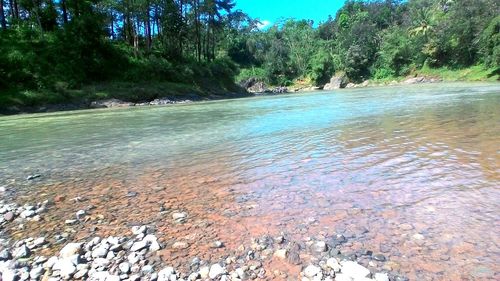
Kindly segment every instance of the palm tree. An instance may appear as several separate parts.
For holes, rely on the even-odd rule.
[[[427,38],[429,34],[430,33],[434,30],[433,23],[433,17],[430,8],[424,8],[426,9],[421,9],[419,13],[417,14],[418,18],[414,21],[415,25],[414,27],[410,28],[409,32],[410,36],[417,36],[421,35]]]

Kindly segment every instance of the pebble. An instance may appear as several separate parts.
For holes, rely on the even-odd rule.
[[[321,273],[321,268],[318,267],[313,265],[310,265],[306,267],[304,271],[305,276],[309,278],[315,277],[317,275]]]
[[[341,263],[342,268],[341,270],[342,274],[355,280],[358,279],[362,280],[363,278],[367,277],[370,273],[370,271],[366,268],[356,262],[352,261],[344,261],[342,262]]]
[[[39,174],[33,174],[35,175],[30,175],[25,179],[28,180],[33,180],[41,177],[41,175]]]
[[[88,269],[81,269],[83,270],[78,270],[74,275],[73,277],[78,280],[78,279],[82,279],[86,277],[89,271]]]
[[[8,211],[10,212],[5,213],[3,217],[4,217],[5,220],[9,222],[13,220],[14,220],[15,215],[13,214],[15,213]]]
[[[299,253],[295,251],[290,251],[287,256],[287,261],[291,263],[292,264],[296,265],[300,265],[301,263],[301,259]]]
[[[55,264],[53,269],[55,270],[59,270],[60,272],[60,276],[65,279],[70,279],[76,271],[76,267],[71,260],[67,259],[64,259],[60,260]]]
[[[148,242],[143,240],[141,241],[135,242],[132,246],[130,250],[134,252],[135,252],[139,251],[148,247]]]
[[[327,244],[323,241],[317,241],[312,245],[311,249],[315,252],[321,253],[322,252],[326,252],[328,248],[327,249]]]
[[[75,219],[67,219],[69,220],[65,220],[65,224],[68,225],[73,225],[77,223],[79,221]]]
[[[25,211],[21,212],[20,217],[23,218],[28,218],[32,217],[37,213],[33,210],[23,210]]]
[[[374,279],[377,281],[388,281],[390,280],[388,274],[386,273],[377,273],[374,275]]]
[[[220,264],[216,263],[217,264],[213,264],[210,268],[208,276],[210,279],[214,279],[218,277],[226,272],[225,270]]]
[[[101,243],[101,245],[93,250],[91,255],[92,255],[93,258],[101,258],[106,257],[108,253],[108,249],[107,245],[102,245]]]
[[[20,258],[26,258],[30,256],[31,252],[29,248],[25,245],[23,245],[14,250],[13,255],[14,257],[19,259]]]
[[[223,248],[224,246],[223,242],[219,241],[216,241],[212,243],[211,248]]]
[[[168,281],[174,279],[175,281],[175,271],[173,267],[167,267],[163,269],[158,273],[158,277],[157,280],[160,281]]]
[[[173,249],[187,249],[189,246],[190,245],[186,242],[176,241],[178,242],[175,242],[172,246]]]
[[[145,234],[147,230],[147,227],[143,225],[141,226],[133,226],[132,229],[132,233],[135,235]]]
[[[199,273],[200,273],[200,277],[204,280],[208,278],[209,276],[210,268],[207,266],[203,266],[205,267],[200,268]]]
[[[86,212],[85,210],[80,210],[76,212],[76,218],[79,220],[85,217],[87,213]]]
[[[337,259],[333,258],[329,258],[327,261],[326,265],[337,273],[340,272],[341,268],[341,266],[338,261]]]
[[[377,255],[373,255],[372,258],[377,261],[383,262],[386,261],[386,257],[384,255],[380,254],[375,254]]]
[[[8,249],[5,249],[0,252],[0,261],[4,261],[9,260],[13,257],[12,256]]]
[[[286,249],[280,249],[275,251],[274,256],[281,259],[286,259],[288,254],[288,250]]]
[[[35,279],[36,280],[41,276],[43,275],[44,271],[43,267],[37,267],[33,268],[30,272],[30,274],[29,274],[31,279]]]
[[[252,240],[251,247],[240,246],[236,256],[226,256],[220,262],[207,266],[206,261],[195,258],[189,267],[192,271],[184,275],[177,273],[173,267],[166,267],[155,273],[155,269],[161,265],[153,254],[161,248],[157,238],[147,226],[136,226],[132,229],[133,237],[111,237],[104,238],[94,237],[83,243],[68,243],[60,250],[59,255],[48,258],[41,256],[23,260],[31,255],[31,248],[36,253],[36,249],[45,245],[50,241],[55,245],[54,241],[64,241],[72,235],[68,230],[47,241],[46,237],[30,238],[15,242],[12,246],[14,257],[21,260],[11,260],[12,256],[7,248],[0,252],[0,269],[2,273],[1,280],[33,280],[56,281],[72,279],[85,280],[123,281],[140,280],[174,281],[217,280],[235,281],[260,279],[265,280],[274,276],[278,280],[284,280],[288,278],[287,274],[279,271],[267,272],[268,260],[274,257],[298,265],[302,264],[300,257],[307,245],[312,252],[321,253],[327,252],[331,243],[310,240],[299,242],[287,241],[288,245],[283,245],[286,239],[273,239],[270,235]],[[313,263],[303,269],[301,280],[315,281],[319,280],[332,281],[335,275],[337,281],[351,280],[389,281],[387,273],[374,273],[373,279],[369,279],[370,271],[355,261],[339,261],[339,259],[350,255],[341,255],[339,248],[332,248],[329,253],[334,253],[336,257],[327,258],[323,255],[312,256],[305,253],[303,257],[312,259]],[[371,270],[380,269],[376,261],[385,261],[386,257],[380,254],[368,256],[359,253],[367,253],[372,251],[357,251],[363,261],[372,263],[376,266]],[[190,247],[190,243],[183,241],[175,241],[171,247],[175,249],[185,249]],[[214,241],[209,247],[221,249],[225,245],[220,241]],[[6,264],[17,265],[18,269],[6,271],[2,268]],[[347,240],[341,234],[332,238],[338,242]],[[173,219],[186,219],[188,214],[183,213]],[[23,210],[35,210],[34,206],[23,206]],[[4,207],[0,205],[0,212],[7,212]],[[353,260],[357,257],[352,255]]]
[[[82,243],[69,243],[63,247],[59,253],[59,256],[62,258],[66,258],[79,254],[82,248]]]
[[[187,213],[183,212],[175,212],[172,214],[172,218],[178,223],[184,223],[187,219]]]
[[[426,238],[422,235],[423,234],[417,233],[413,235],[413,237],[412,235],[413,239],[418,240],[422,240]]]

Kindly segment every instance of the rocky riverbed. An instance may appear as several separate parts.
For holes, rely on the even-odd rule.
[[[48,214],[55,205],[49,201],[21,206],[14,203],[0,203],[2,239],[0,241],[0,272],[2,281],[29,280],[154,280],[162,281],[181,280],[313,280],[385,281],[394,280],[402,281],[407,279],[383,267],[386,257],[370,250],[363,250],[356,253],[344,253],[341,246],[350,240],[341,233],[319,240],[308,237],[298,241],[291,239],[284,233],[276,236],[267,235],[249,240],[235,249],[227,247],[223,241],[213,241],[208,250],[223,250],[225,258],[217,260],[203,260],[195,256],[189,258],[190,262],[181,268],[175,268],[169,264],[169,257],[161,256],[161,251],[167,247],[181,251],[190,245],[180,237],[175,237],[176,242],[169,245],[165,244],[154,226],[140,225],[134,226],[121,236],[91,237],[82,240],[70,241],[69,229],[59,231],[46,229],[47,236],[29,237],[15,239],[6,234],[8,229],[23,229],[25,224],[31,221],[39,221],[44,214]],[[74,214],[74,219],[65,220],[66,226],[89,220],[89,210],[80,210]],[[182,212],[173,212],[170,218],[177,224],[185,223],[189,215]],[[273,269],[287,267],[300,269],[301,271]]]

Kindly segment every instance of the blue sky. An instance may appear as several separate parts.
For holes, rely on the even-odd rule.
[[[336,12],[344,4],[344,0],[236,0],[236,9],[240,9],[251,17],[260,19],[264,24],[271,24],[282,18],[308,19],[312,19],[316,25],[320,22],[326,20],[329,15],[335,16]]]

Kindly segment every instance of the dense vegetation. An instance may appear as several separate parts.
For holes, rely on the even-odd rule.
[[[384,1],[347,1],[342,9],[337,12],[335,18],[331,17],[316,28],[313,22],[286,20],[273,26],[264,32],[241,32],[229,47],[229,54],[231,58],[248,69],[242,72],[241,77],[258,75],[274,84],[289,84],[298,78],[318,84],[325,83],[334,72],[344,72],[354,83],[366,79],[391,79],[434,68],[455,70],[480,65],[472,70],[482,71],[485,67],[491,72],[497,72],[500,65],[500,17],[499,2],[495,0],[413,0],[406,1],[386,0]]]
[[[411,74],[423,69],[431,73],[433,68],[452,70],[472,67],[491,76],[498,75],[500,62],[500,8],[497,0],[409,0],[347,1],[342,9],[324,22],[317,24],[310,21],[284,20],[268,28],[260,29],[258,20],[252,19],[241,11],[234,11],[234,0],[0,0],[0,105],[55,103],[80,97],[92,99],[119,95],[124,91],[130,93],[129,99],[138,100],[150,99],[169,92],[182,95],[191,92],[237,91],[234,85],[236,75],[241,71],[237,79],[257,77],[275,85],[286,85],[298,80],[320,85],[335,73],[342,72],[353,82],[369,79],[390,79]],[[156,84],[154,91],[144,89]]]

